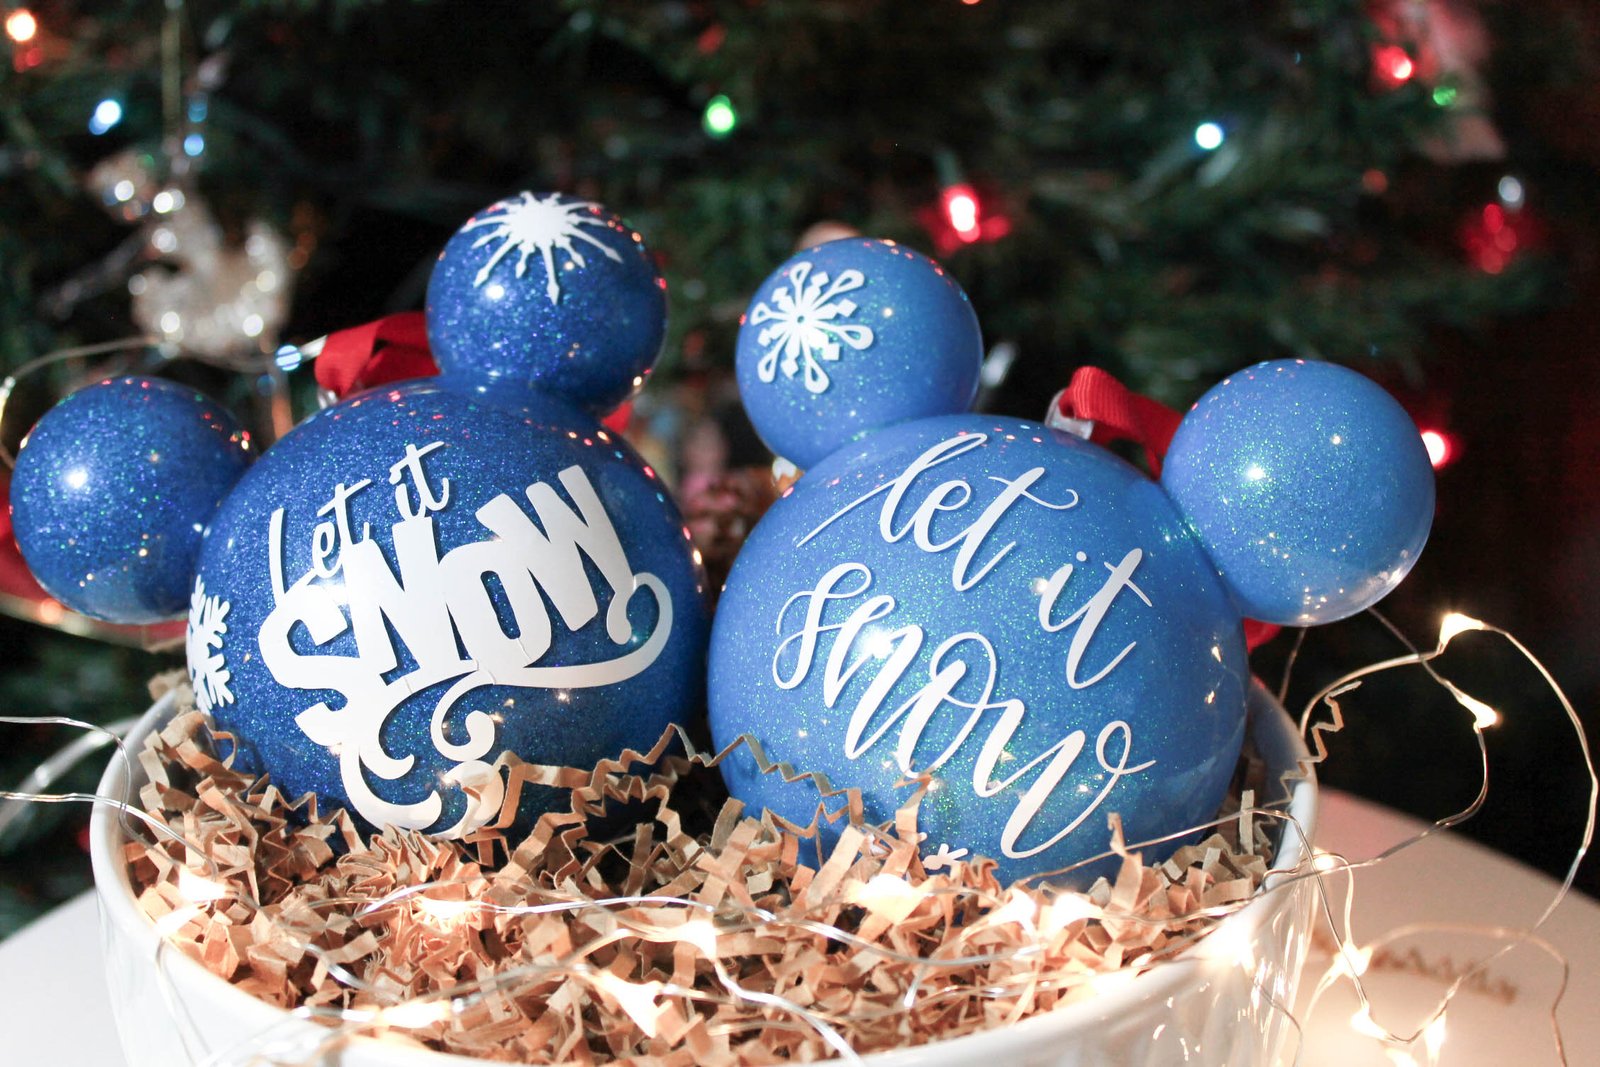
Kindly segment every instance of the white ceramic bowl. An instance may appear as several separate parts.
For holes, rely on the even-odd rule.
[[[1098,995],[1010,1027],[862,1058],[873,1067],[960,1067],[980,1062],[1023,1067],[1077,1067],[1094,1064],[1273,1064],[1294,1029],[1281,1006],[1291,1005],[1308,946],[1313,882],[1302,879],[1265,894],[1222,922],[1193,952],[1135,977],[1109,976]],[[253,998],[162,943],[154,926],[137,907],[121,857],[125,836],[117,812],[102,805],[91,823],[91,852],[101,913],[108,984],[128,1067],[220,1067],[250,1063],[255,1054],[310,1067],[482,1067],[483,1061],[416,1050],[379,1038],[361,1038],[335,1049],[323,1048],[330,1031]],[[1250,693],[1250,728],[1272,782],[1307,752],[1289,717],[1258,684]],[[1318,798],[1314,779],[1295,785],[1288,810],[1308,835],[1313,832]],[[131,753],[171,714],[170,695],[150,708],[128,740]],[[1293,829],[1287,829],[1274,868],[1287,871],[1303,859],[1307,848]],[[123,796],[128,780],[122,760],[114,757],[99,786],[101,796]]]

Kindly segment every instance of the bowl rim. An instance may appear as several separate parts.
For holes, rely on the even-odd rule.
[[[158,953],[161,936],[137,905],[123,856],[119,808],[96,803],[90,819],[90,857],[102,918],[145,955],[171,971],[171,983],[182,988],[199,986],[239,1023],[242,1035],[263,1034],[287,1024],[293,1013],[255,997],[216,975],[181,951]],[[1133,976],[1115,989],[1038,1014],[1003,1028],[988,1029],[926,1044],[863,1054],[861,1059],[872,1067],[915,1067],[927,1059],[970,1053],[974,1060],[1037,1045],[1050,1031],[1069,1031],[1117,1013],[1119,1005],[1177,994],[1192,983],[1203,954],[1187,950],[1173,960]],[[1303,833],[1293,832],[1288,821],[1264,888],[1270,890],[1307,859],[1319,809],[1317,777],[1303,738],[1282,705],[1254,678],[1247,695],[1247,730],[1270,764],[1285,766],[1295,762],[1305,775],[1289,782],[1288,812]],[[128,770],[140,776],[138,756],[148,735],[163,726],[175,708],[177,691],[168,691],[142,715],[108,765],[96,789],[100,797],[137,799],[137,790],[128,790]],[[353,1042],[382,1052],[385,1064],[394,1067],[482,1067],[486,1060],[393,1043],[368,1035],[354,1035]],[[1221,920],[1238,928],[1262,926],[1283,903],[1281,893],[1259,893],[1238,912]]]

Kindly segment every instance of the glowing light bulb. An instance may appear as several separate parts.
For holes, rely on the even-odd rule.
[[[1440,431],[1429,428],[1421,431],[1421,437],[1432,467],[1437,470],[1448,464],[1454,457],[1455,447],[1449,436]]]
[[[425,896],[420,896],[415,899],[417,917],[429,926],[441,932],[447,932],[455,927],[464,919],[478,910],[478,905],[475,901],[438,899]]]
[[[124,111],[121,103],[113,98],[105,98],[98,103],[87,126],[93,135],[102,135],[112,129],[122,120]]]
[[[1406,51],[1398,45],[1386,45],[1374,50],[1374,65],[1379,77],[1392,86],[1397,86],[1411,79],[1415,73],[1415,63]]]
[[[1525,191],[1522,182],[1516,177],[1512,175],[1504,175],[1497,184],[1497,192],[1499,198],[1506,208],[1513,210],[1520,208],[1525,200]]]
[[[600,971],[592,977],[593,985],[614,1000],[647,1037],[655,1037],[662,1013],[659,998],[663,987],[662,983],[655,981],[635,983],[622,979],[608,971]]]
[[[1382,1039],[1387,1036],[1387,1032],[1372,1019],[1369,1009],[1365,1005],[1352,1015],[1350,1022],[1351,1027],[1358,1033],[1370,1038]]]
[[[35,17],[27,8],[19,8],[8,15],[5,20],[5,29],[8,36],[15,42],[21,44],[33,40],[37,33],[38,25]]]
[[[450,1002],[446,1000],[414,1000],[384,1008],[377,1016],[387,1026],[405,1029],[417,1029],[448,1020],[453,1011]]]
[[[1441,648],[1446,645],[1455,637],[1464,632],[1486,629],[1484,624],[1479,620],[1458,612],[1449,612],[1441,622],[1439,642]]]
[[[708,101],[703,114],[703,126],[707,133],[714,138],[725,137],[735,129],[738,123],[738,113],[729,97],[719,93]]]
[[[177,886],[180,893],[191,902],[202,903],[218,900],[228,896],[230,891],[226,885],[201,876],[184,867],[179,873]]]
[[[1457,701],[1474,716],[1474,729],[1479,731],[1491,728],[1499,724],[1501,717],[1498,711],[1477,698],[1463,692],[1454,692]]]
[[[951,227],[964,242],[976,241],[980,235],[979,204],[975,191],[969,185],[959,184],[946,188],[941,195],[945,215]]]
[[[201,911],[199,905],[189,904],[180,907],[162,917],[153,924],[158,937],[164,938],[174,935],[191,921],[200,915]]]
[[[1206,151],[1212,151],[1221,146],[1225,139],[1225,133],[1222,127],[1217,123],[1208,121],[1200,124],[1195,128],[1193,136],[1197,146]]]

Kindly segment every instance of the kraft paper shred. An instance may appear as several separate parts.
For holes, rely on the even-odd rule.
[[[150,778],[136,800],[188,843],[130,841],[125,852],[140,905],[192,958],[241,989],[275,1005],[373,1013],[371,1029],[436,1050],[498,1062],[715,1066],[834,1059],[840,1040],[859,1053],[916,1045],[1000,1026],[1094,995],[1097,976],[1150,967],[1180,951],[1257,890],[1268,872],[1275,819],[1249,818],[1254,783],[1242,772],[1225,819],[1203,840],[1151,865],[1120,845],[1120,829],[1111,821],[1119,868],[1084,894],[999,885],[986,859],[928,873],[917,858],[914,801],[884,834],[847,827],[824,864],[806,865],[816,848],[788,825],[751,817],[722,793],[718,773],[704,761],[667,754],[677,735],[589,770],[511,763],[511,779],[570,789],[571,810],[545,815],[521,841],[490,828],[457,842],[390,830],[364,840],[347,814],[283,795],[216,758],[208,720],[180,695],[179,711],[137,757]],[[623,803],[640,819],[632,827],[610,820],[605,840],[590,837],[591,826]],[[435,1009],[398,1015],[403,1004]]]

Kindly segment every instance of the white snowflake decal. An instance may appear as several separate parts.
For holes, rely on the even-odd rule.
[[[187,661],[197,709],[208,714],[218,705],[234,703],[234,696],[228,684],[232,679],[222,651],[223,637],[228,629],[225,619],[232,606],[218,595],[207,596],[202,578],[197,576],[191,601],[186,640]]]
[[[622,255],[579,227],[586,226],[608,228],[608,223],[596,204],[584,201],[563,202],[560,194],[553,193],[541,198],[524,190],[519,198],[503,201],[495,207],[503,209],[469,221],[462,230],[489,228],[471,246],[475,249],[500,241],[475,277],[474,286],[483,286],[496,266],[513,250],[519,252],[514,274],[519,279],[525,275],[528,261],[536,252],[542,257],[547,276],[546,291],[551,303],[558,303],[561,291],[555,260],[557,250],[564,253],[571,265],[581,269],[587,266],[583,253],[575,243],[581,241],[594,247],[615,262],[622,262]]]
[[[750,311],[750,324],[769,323],[757,333],[757,344],[769,347],[756,368],[762,382],[773,382],[779,368],[790,378],[803,371],[804,387],[811,393],[825,392],[831,382],[821,363],[838,361],[844,344],[860,352],[873,344],[874,334],[869,327],[835,321],[855,315],[857,304],[841,295],[861,288],[866,282],[861,270],[847,269],[832,279],[826,271],[812,272],[813,266],[808,260],[795,263],[788,272],[792,285],[779,286],[770,296],[775,308],[762,301]]]

